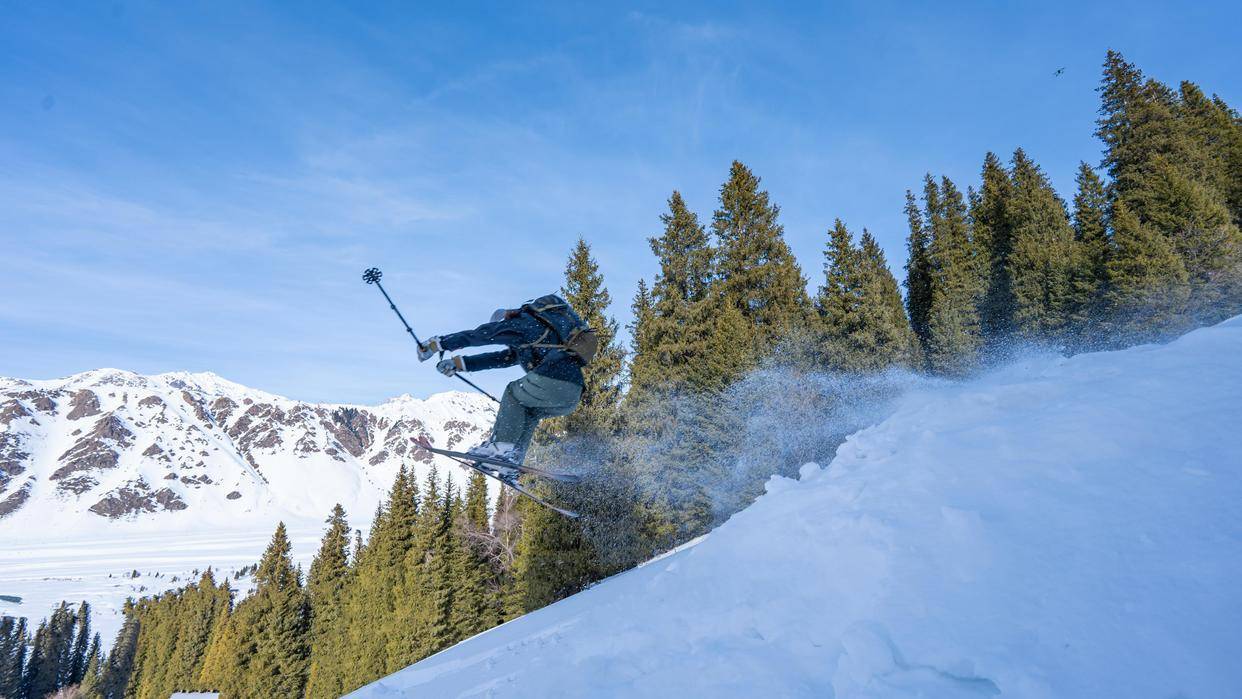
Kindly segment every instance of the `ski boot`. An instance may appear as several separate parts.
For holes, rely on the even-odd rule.
[[[516,465],[521,463],[521,454],[513,443],[488,440],[467,450],[467,454],[508,461]],[[521,472],[517,467],[508,467],[495,464],[487,464],[488,467],[496,471],[498,477],[506,481],[516,481]]]

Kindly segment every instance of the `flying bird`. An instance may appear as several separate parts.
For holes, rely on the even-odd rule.
[[[1063,74],[1065,70],[1065,66],[1057,69],[1054,73],[1054,78]]]

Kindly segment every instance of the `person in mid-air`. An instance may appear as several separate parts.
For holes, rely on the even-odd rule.
[[[573,413],[580,401],[584,385],[582,368],[592,360],[598,348],[597,336],[561,296],[550,294],[527,302],[517,309],[497,309],[489,322],[474,329],[430,338],[419,347],[419,360],[424,361],[439,353],[490,345],[506,345],[504,350],[470,356],[453,355],[438,362],[437,369],[449,377],[463,371],[481,371],[520,364],[528,373],[508,385],[502,398],[491,437],[469,451],[473,454],[521,463],[541,419]]]

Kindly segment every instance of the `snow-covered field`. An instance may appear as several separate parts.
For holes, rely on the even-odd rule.
[[[533,614],[486,632],[356,692],[353,697],[886,697],[1103,697],[1218,698],[1242,694],[1242,410],[1242,318],[1161,345],[1063,358],[1034,357],[970,382],[915,390],[901,399],[895,415],[850,437],[826,469],[808,463],[797,480],[774,478],[759,501],[698,542]]]
[[[274,524],[269,528],[254,526],[247,529],[155,532],[111,529],[92,535],[39,539],[35,544],[0,538],[0,594],[21,597],[21,603],[0,602],[4,615],[26,616],[36,623],[64,599],[74,603],[85,600],[93,606],[92,622],[109,646],[123,620],[121,612],[125,598],[150,595],[184,585],[210,566],[219,578],[227,575],[233,588],[248,591],[252,585],[250,577],[233,578],[239,570],[256,563],[271,537]],[[294,522],[288,527],[295,560],[307,568],[317,548],[323,529],[317,522]]]

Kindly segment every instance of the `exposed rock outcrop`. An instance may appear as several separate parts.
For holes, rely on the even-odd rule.
[[[70,400],[71,410],[67,416],[68,420],[75,420],[99,414],[100,412],[100,403],[97,395],[92,391],[83,389],[76,392]]]
[[[186,509],[187,505],[176,492],[168,488],[152,491],[149,485],[142,479],[130,482],[114,490],[89,508],[93,513],[113,519],[143,512],[155,512],[160,510],[173,511]]]
[[[119,450],[132,445],[133,434],[114,413],[109,413],[97,421],[92,429],[77,441],[74,446],[59,457],[58,462],[62,464],[51,476],[50,480],[62,480],[75,473],[111,469],[118,465],[120,454]],[[68,484],[60,484],[62,489],[71,490]]]
[[[0,518],[3,518],[16,511],[29,499],[31,491],[33,487],[33,480],[29,480],[19,489],[13,492],[0,501]]]

